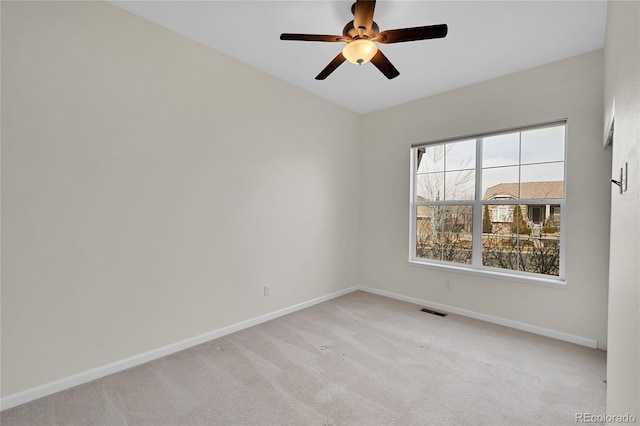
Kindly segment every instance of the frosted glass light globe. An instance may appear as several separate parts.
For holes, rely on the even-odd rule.
[[[378,51],[378,49],[375,43],[367,39],[358,39],[350,42],[345,46],[342,52],[344,57],[351,63],[361,65],[370,61]]]

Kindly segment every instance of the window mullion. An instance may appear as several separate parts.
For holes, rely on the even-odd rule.
[[[516,267],[519,271],[521,267],[520,263],[522,250],[521,243],[521,239],[520,224],[522,221],[522,210],[518,207],[522,201],[522,134],[522,130],[518,134],[518,203],[515,208],[514,214],[521,216],[517,218],[517,246]]]
[[[482,180],[482,138],[480,137],[476,139],[476,153],[475,176],[475,199],[473,205],[473,220],[472,243],[472,266],[482,266]]]

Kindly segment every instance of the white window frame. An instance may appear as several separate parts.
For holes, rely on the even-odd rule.
[[[566,155],[568,142],[568,123],[566,118],[532,125],[512,128],[491,132],[461,136],[421,143],[412,144],[410,151],[410,227],[409,250],[409,265],[434,269],[452,271],[515,281],[554,286],[565,286],[566,216],[566,196],[567,160]],[[482,187],[482,142],[484,138],[505,134],[558,126],[564,126],[564,134],[563,178],[564,186],[562,199],[505,199],[483,200]],[[560,207],[561,214],[560,221],[560,245],[559,276],[491,267],[482,265],[482,213],[485,205],[508,205],[523,204],[544,206],[548,204],[552,204]],[[435,145],[455,142],[476,139],[475,190],[475,199],[458,201],[440,200],[417,201],[416,175],[418,163],[416,155],[418,148]],[[463,205],[472,205],[473,217],[472,252],[472,264],[465,264],[433,259],[418,258],[416,254],[416,216],[417,206],[422,205],[432,206]]]

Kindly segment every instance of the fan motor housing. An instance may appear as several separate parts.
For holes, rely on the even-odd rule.
[[[352,20],[345,25],[342,32],[343,36],[348,37],[355,39],[361,38],[359,32],[354,25],[354,21]],[[376,36],[379,32],[379,27],[377,23],[373,20],[371,30],[363,32],[363,38],[372,38]]]

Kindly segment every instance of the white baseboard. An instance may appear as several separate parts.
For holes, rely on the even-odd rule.
[[[354,286],[263,315],[228,326],[156,349],[67,377],[16,393],[0,399],[0,410],[4,410],[47,396],[130,368],[189,348],[209,341],[277,318],[350,293],[359,289]]]
[[[197,336],[102,366],[16,393],[0,399],[0,410],[4,410],[53,394],[91,381],[180,351],[268,321],[359,290],[386,297],[415,304],[429,307],[447,312],[545,336],[592,348],[597,348],[597,340],[576,336],[561,332],[468,310],[373,288],[365,286],[354,286],[304,302],[225,327]]]
[[[564,341],[592,348],[597,349],[597,340],[569,334],[558,331],[532,325],[494,316],[468,310],[430,301],[364,286],[357,286],[357,289],[374,294],[427,307],[475,319],[508,327]]]

